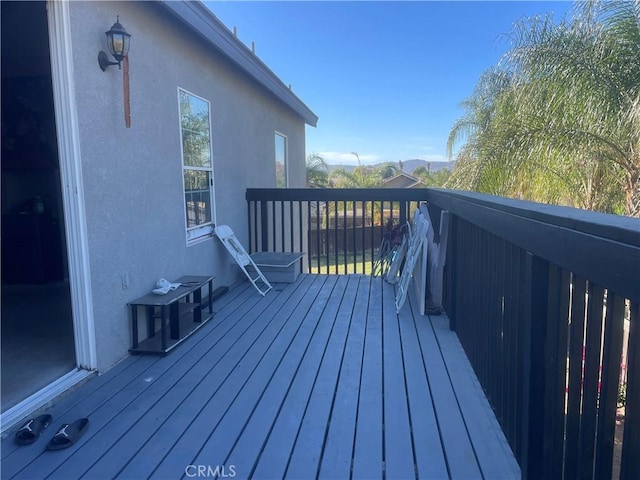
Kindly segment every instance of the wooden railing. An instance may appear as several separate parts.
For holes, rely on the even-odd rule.
[[[403,223],[425,198],[426,189],[373,189],[247,189],[246,196],[248,208],[250,251],[302,251],[307,253],[306,264],[309,270],[319,273],[346,273],[351,272],[364,273],[370,270],[372,261],[375,257],[388,221]]]
[[[640,220],[476,194],[436,189],[376,189],[368,190],[326,189],[248,189],[247,194],[251,250],[320,252],[310,259],[311,266],[332,263],[365,263],[367,248],[370,257],[387,220],[405,221],[416,204],[426,200],[437,244],[441,211],[450,212],[443,302],[452,329],[456,331],[518,461],[525,479],[619,478],[636,479],[640,477]],[[627,404],[624,410],[616,408],[623,398]]]
[[[450,224],[445,289],[445,309],[483,387],[526,478],[620,478],[631,479],[640,478],[640,327],[639,319],[640,285],[640,220],[469,193],[429,189],[427,195],[432,220],[438,221],[440,209],[449,211]],[[617,403],[625,397],[619,385],[626,385],[626,411],[616,419]]]

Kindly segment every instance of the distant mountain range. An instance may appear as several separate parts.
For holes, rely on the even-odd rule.
[[[444,169],[452,170],[455,164],[455,161],[445,162],[430,162],[420,159],[412,159],[408,160],[402,161],[403,167],[403,172],[410,174],[419,167],[430,168],[431,173]],[[335,165],[331,164],[327,166],[330,171],[338,169],[343,169],[347,171],[351,171],[355,169],[356,165]],[[368,165],[374,168],[381,166],[389,162],[383,162],[378,164]]]

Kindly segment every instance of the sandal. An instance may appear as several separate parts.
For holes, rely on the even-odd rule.
[[[26,445],[34,443],[51,422],[52,416],[48,414],[45,414],[29,420],[16,432],[14,439],[15,443],[21,445]]]
[[[58,431],[45,447],[46,450],[58,450],[67,448],[73,445],[85,431],[88,425],[88,418],[81,418],[70,424],[63,424]]]

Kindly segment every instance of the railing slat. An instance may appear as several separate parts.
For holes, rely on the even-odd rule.
[[[546,379],[544,412],[545,435],[543,445],[545,462],[543,474],[544,478],[561,478],[562,474],[564,432],[565,391],[567,364],[567,354],[570,274],[556,266],[551,266],[549,273],[549,293],[547,313],[545,356]]]
[[[628,356],[627,372],[626,405],[621,470],[620,476],[622,480],[631,480],[640,478],[640,434],[640,304],[631,301],[630,311],[629,349]]]
[[[565,474],[566,478],[578,478],[580,436],[580,409],[582,397],[582,367],[584,347],[584,325],[585,313],[586,281],[574,275],[572,279],[572,296],[570,324],[569,361],[568,400],[566,424],[566,447]]]
[[[588,290],[586,340],[585,344],[584,379],[581,422],[580,427],[580,462],[582,478],[589,478],[593,477],[598,394],[599,386],[599,372],[603,316],[603,301],[604,291],[602,287],[589,282]]]
[[[596,448],[595,469],[595,478],[605,480],[611,478],[612,474],[616,411],[617,407],[624,328],[625,299],[608,292],[606,300],[606,309],[604,347],[602,366],[602,376],[601,393],[599,398],[598,431]]]
[[[533,255],[528,252],[524,252],[523,264],[521,316],[522,320],[521,340],[523,348],[521,356],[523,377],[522,388],[522,417],[523,422],[522,441],[522,465],[526,466],[522,472],[524,479],[536,479],[543,478],[542,474],[544,462],[543,451],[544,424],[542,420],[544,416],[543,402],[544,396],[544,353],[545,323],[540,320],[545,316],[547,305],[548,283],[548,263]]]
[[[514,427],[512,430],[513,440],[512,447],[521,465],[525,465],[522,461],[523,456],[522,431],[524,428],[522,409],[523,403],[522,395],[524,390],[518,385],[522,382],[523,374],[523,370],[521,367],[521,360],[523,348],[522,336],[520,332],[522,328],[521,324],[520,303],[523,302],[520,287],[521,271],[523,267],[522,262],[522,253],[520,249],[512,245],[510,253],[514,267],[511,273],[511,315],[513,327],[512,345],[513,371],[512,385],[515,394],[514,401],[512,408],[512,423]]]

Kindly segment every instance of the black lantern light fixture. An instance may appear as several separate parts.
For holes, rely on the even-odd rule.
[[[116,23],[113,24],[110,30],[106,32],[108,49],[113,57],[115,58],[116,62],[110,61],[107,55],[104,51],[100,51],[98,57],[99,65],[102,71],[106,71],[107,67],[111,65],[118,65],[121,70],[121,61],[128,55],[131,36],[119,22],[119,16],[117,16]]]

